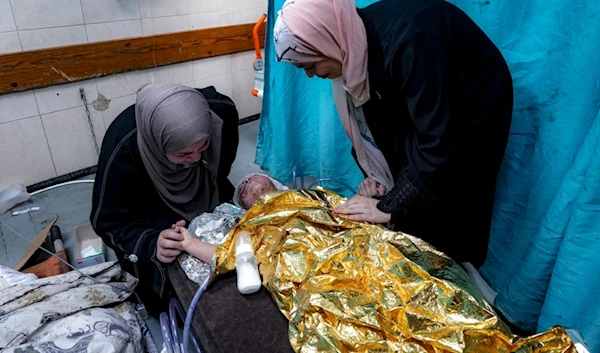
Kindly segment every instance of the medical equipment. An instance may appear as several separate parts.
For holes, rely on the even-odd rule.
[[[251,92],[253,96],[260,98],[264,97],[263,96],[264,88],[264,62],[262,57],[260,44],[258,32],[260,28],[265,21],[267,17],[264,13],[258,21],[253,29],[253,35],[254,45],[256,56],[253,65],[255,80],[254,87]]]
[[[183,352],[182,342],[179,339],[179,329],[177,323],[178,319],[185,321],[185,312],[179,301],[173,297],[169,303],[169,315],[164,312],[160,314],[160,323],[164,341],[164,346],[167,353],[179,353]],[[192,343],[197,352],[201,352],[199,341],[195,334],[192,331]]]
[[[340,180],[331,178],[320,178],[322,179],[317,179],[317,180],[310,184],[309,183],[308,189],[311,189],[326,182],[338,184],[342,186],[352,193],[355,194],[357,193],[356,189],[355,189],[351,187],[346,183]]]
[[[352,187],[348,184],[342,180],[333,178],[321,178],[314,181],[308,185],[308,189],[311,189],[315,187],[324,183],[331,183],[336,184],[341,186],[347,190],[353,195],[357,194],[358,190]],[[305,176],[302,168],[298,165],[294,165],[292,172],[292,186],[294,189],[301,188],[305,188]],[[300,183],[298,186],[298,179],[300,179]]]
[[[40,207],[34,206],[30,206],[25,209],[17,211],[12,212],[12,216],[16,216],[26,214],[33,211],[37,211],[40,210]]]
[[[191,330],[191,323],[194,312],[201,295],[206,289],[206,288],[213,277],[211,276],[206,279],[204,283],[200,286],[192,299],[185,318],[183,334],[183,343],[182,347],[183,349],[183,353],[189,352],[188,348],[189,342],[189,338]],[[198,351],[200,353],[202,352],[199,349]]]

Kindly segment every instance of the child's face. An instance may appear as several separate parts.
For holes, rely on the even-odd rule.
[[[255,175],[248,179],[240,195],[241,202],[243,207],[247,209],[251,207],[256,201],[259,197],[268,193],[272,192],[277,191],[276,187],[273,183],[268,177],[260,175]]]

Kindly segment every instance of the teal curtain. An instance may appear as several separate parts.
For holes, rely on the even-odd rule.
[[[257,145],[256,163],[264,170],[277,179],[285,183],[292,182],[292,171],[295,165],[306,175],[315,178],[331,178],[339,180],[355,188],[364,179],[351,154],[351,144],[341,124],[333,101],[330,81],[316,78],[309,79],[304,72],[289,64],[277,63],[273,43],[272,25],[275,21],[276,14],[285,0],[269,0],[267,35],[265,54],[265,87]],[[335,183],[322,185],[346,197],[353,196],[348,190]],[[375,1],[357,1],[358,6],[364,6]]]
[[[600,352],[600,63],[600,0],[528,0],[524,1],[468,0],[451,0],[477,23],[503,52],[513,76],[515,100],[513,122],[505,159],[499,176],[488,257],[480,272],[498,293],[495,304],[510,321],[530,331],[543,331],[556,324],[579,331],[592,352]],[[331,96],[330,82],[317,79],[308,80],[301,70],[275,61],[272,39],[272,29],[269,25],[266,49],[266,86],[257,147],[257,163],[276,177],[286,182],[291,180],[292,167],[299,164],[310,176],[339,178],[356,186],[363,178],[350,154],[350,144],[339,122]],[[269,24],[273,24],[283,0],[272,0],[269,4]],[[358,8],[375,1],[357,1]]]
[[[502,50],[513,76],[515,99],[513,121],[507,152],[498,182],[488,258],[480,272],[498,293],[495,304],[513,323],[532,331],[543,331],[556,324],[580,331],[592,352],[600,352],[600,63],[600,1],[576,0],[481,1],[455,0],[455,4],[469,14]]]

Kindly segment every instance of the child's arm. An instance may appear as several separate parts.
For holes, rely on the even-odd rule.
[[[206,263],[210,263],[213,259],[213,257],[217,248],[217,245],[206,243],[198,239],[192,238],[188,245],[182,249],[189,254],[197,258]]]
[[[215,252],[217,248],[217,245],[210,244],[202,241],[193,237],[188,230],[182,226],[179,226],[179,221],[178,224],[174,226],[175,231],[179,232],[183,235],[182,246],[182,250],[206,263],[210,263],[212,260]]]

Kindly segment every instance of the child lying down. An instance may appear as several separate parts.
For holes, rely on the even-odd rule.
[[[233,198],[234,203],[238,206],[246,210],[252,207],[259,197],[268,193],[280,190],[287,190],[287,188],[276,180],[264,174],[258,173],[253,173],[243,178],[237,186],[236,186]]]
[[[268,193],[280,190],[286,190],[287,188],[276,180],[264,174],[254,173],[243,178],[235,188],[233,200],[236,205],[246,210],[252,207],[259,197]],[[180,248],[178,250],[186,252],[202,261],[207,263],[211,262],[216,249],[217,245],[207,243],[193,237],[187,228],[185,228],[185,221],[180,221],[176,224],[172,225],[172,229],[180,235],[179,239],[171,239],[179,242]]]

